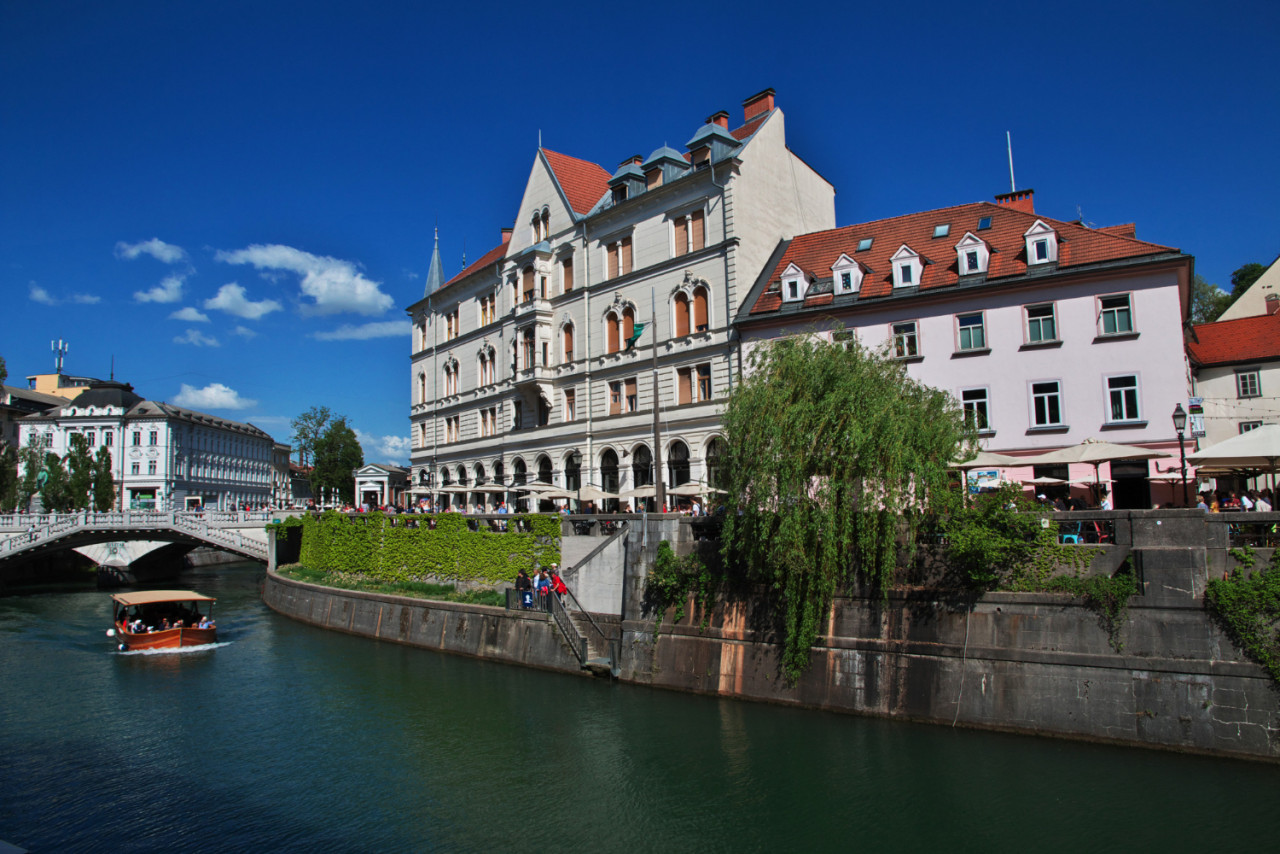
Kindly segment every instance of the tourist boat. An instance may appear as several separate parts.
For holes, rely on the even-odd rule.
[[[192,591],[174,590],[152,590],[113,594],[113,628],[107,631],[108,637],[118,638],[119,650],[166,649],[210,644],[216,642],[216,628],[211,623],[213,598]],[[197,627],[202,617],[211,618],[208,628]],[[142,631],[136,631],[140,619]],[[202,613],[201,608],[203,603],[208,603]]]

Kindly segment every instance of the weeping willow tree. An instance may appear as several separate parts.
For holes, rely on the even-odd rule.
[[[743,566],[750,577],[771,587],[784,622],[783,674],[793,683],[808,667],[810,649],[826,620],[834,594],[860,575],[886,595],[902,548],[913,549],[916,528],[931,499],[947,488],[949,463],[971,447],[973,435],[953,397],[908,378],[903,363],[890,359],[886,351],[870,351],[854,341],[833,343],[814,334],[780,339],[754,352],[750,374],[729,398],[725,417],[728,493],[723,541],[726,558]]]

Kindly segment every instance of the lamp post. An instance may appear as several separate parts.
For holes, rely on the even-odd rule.
[[[1179,439],[1181,474],[1184,506],[1189,506],[1189,499],[1187,487],[1187,475],[1184,431],[1187,420],[1187,414],[1178,401],[1172,414],[1172,420]]]

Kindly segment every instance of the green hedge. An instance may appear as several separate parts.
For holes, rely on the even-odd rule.
[[[378,512],[351,517],[331,510],[318,517],[308,515],[302,519],[302,543],[298,561],[306,567],[327,572],[359,574],[369,578],[394,582],[412,581],[430,576],[450,581],[513,582],[521,568],[531,571],[538,567],[560,562],[560,519],[549,515],[512,515],[508,533],[468,530],[468,516],[450,513],[435,516],[393,517],[399,524],[392,526],[392,519]],[[417,521],[420,527],[405,527],[409,517]],[[434,531],[426,526],[431,517],[437,522]],[[527,527],[529,532],[517,532],[517,527]]]

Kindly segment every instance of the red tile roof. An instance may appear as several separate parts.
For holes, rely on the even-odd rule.
[[[780,286],[781,274],[793,262],[815,280],[831,280],[833,265],[843,253],[860,262],[866,271],[859,293],[859,300],[887,296],[893,291],[891,258],[904,244],[926,260],[918,291],[923,292],[955,285],[960,281],[956,245],[968,231],[987,243],[991,251],[986,277],[987,281],[1024,275],[1028,272],[1024,233],[1039,219],[1056,230],[1059,240],[1058,270],[1131,257],[1169,253],[1178,250],[1100,229],[1095,229],[987,202],[978,202],[802,235],[792,241],[768,275],[768,286],[749,309],[752,315],[774,311],[782,304],[774,285]],[[950,224],[949,236],[933,238],[935,225]],[[857,252],[859,241],[870,237],[874,241],[870,250]],[[991,228],[978,230],[979,219],[991,217]]]
[[[752,119],[736,129],[730,131],[731,135],[737,140],[741,142],[754,133],[774,111],[770,110]]]
[[[459,273],[447,281],[440,287],[441,291],[454,283],[462,280],[489,265],[496,263],[504,257],[510,240],[509,235],[500,245],[490,250],[479,259],[466,267]]]
[[[573,211],[579,214],[588,213],[608,190],[608,182],[610,173],[597,164],[543,148],[542,150]]]
[[[1248,317],[1193,326],[1194,334],[1188,344],[1188,350],[1194,363],[1205,366],[1280,359],[1280,314]]]

